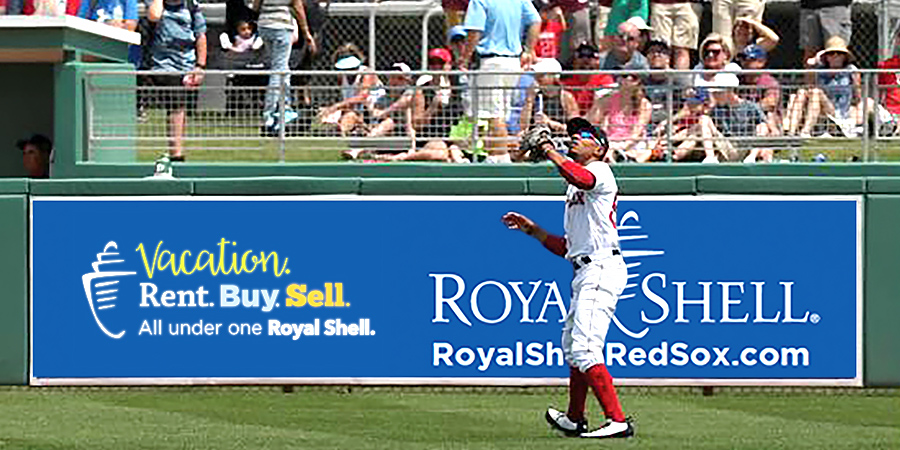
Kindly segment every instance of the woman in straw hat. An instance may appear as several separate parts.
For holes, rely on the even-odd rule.
[[[807,61],[807,67],[834,71],[816,73],[816,86],[809,89],[801,89],[791,97],[788,108],[789,112],[785,128],[790,135],[796,133],[805,110],[807,115],[799,132],[801,137],[810,137],[822,111],[837,125],[845,136],[854,137],[859,134],[859,128],[863,123],[863,104],[869,112],[874,111],[874,101],[870,98],[863,98],[860,89],[861,79],[856,66],[852,64],[853,56],[843,39],[838,36],[833,36],[826,41],[826,47]]]

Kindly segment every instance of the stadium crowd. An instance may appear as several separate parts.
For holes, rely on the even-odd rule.
[[[851,37],[850,0],[801,0],[799,45],[804,52],[803,68],[832,70],[811,75],[799,89],[783,89],[778,77],[763,72],[773,49],[786,44],[763,22],[764,0],[712,0],[713,31],[701,40],[698,4],[687,0],[600,0],[595,9],[585,0],[443,0],[447,30],[445,46],[429,49],[427,71],[416,76],[406,62],[393,62],[390,75],[381,77],[367,64],[363,50],[349,42],[332,51],[330,64],[336,70],[340,96],[325,104],[307,86],[309,79],[295,80],[296,90],[291,88],[290,76],[270,75],[260,120],[262,134],[277,135],[293,123],[302,122],[301,111],[316,111],[305,125],[348,138],[352,148],[342,154],[346,159],[502,162],[519,160],[515,136],[535,123],[543,123],[562,136],[565,121],[581,116],[605,129],[611,141],[610,161],[773,161],[773,152],[766,139],[831,135],[859,137],[874,113],[893,123],[900,106],[897,76],[880,75],[878,99],[863,91],[848,43]],[[144,45],[133,47],[129,57],[136,68],[156,72],[140,83],[184,89],[164,90],[160,104],[167,110],[171,159],[182,160],[186,117],[204,77],[208,52],[206,21],[195,0],[146,0],[144,17],[139,17],[137,0],[0,0],[0,12],[8,14],[71,15],[142,33]],[[226,29],[216,41],[223,69],[309,70],[320,54],[324,13],[316,0],[227,0]],[[521,21],[517,57],[495,54],[497,41],[483,15],[493,9]],[[390,152],[351,144],[370,138],[392,138],[397,145]],[[526,72],[522,75],[484,76],[483,70]],[[884,68],[900,68],[899,57],[878,64]],[[699,71],[693,74],[671,73],[671,69]],[[493,114],[485,115],[484,102],[490,102]],[[141,98],[139,110],[151,103]]]

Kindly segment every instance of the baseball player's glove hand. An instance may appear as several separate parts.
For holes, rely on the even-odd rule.
[[[533,124],[523,135],[521,141],[520,146],[524,159],[534,162],[539,162],[546,159],[546,153],[544,146],[547,144],[553,145],[552,138],[552,134],[550,128],[544,124]]]

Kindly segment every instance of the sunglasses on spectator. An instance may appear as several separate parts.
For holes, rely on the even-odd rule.
[[[631,73],[628,73],[624,74],[617,74],[617,78],[622,79],[630,79],[636,81],[640,80],[640,78],[637,74]]]
[[[704,58],[714,57],[717,56],[723,52],[723,49],[719,48],[707,48],[703,53]]]
[[[623,41],[628,42],[638,41],[639,37],[630,35],[631,34],[623,33],[616,36]]]

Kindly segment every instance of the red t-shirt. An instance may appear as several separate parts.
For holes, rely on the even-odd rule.
[[[535,55],[541,58],[556,58],[559,54],[561,38],[563,31],[563,23],[556,21],[543,21],[538,40],[535,45]]]
[[[593,103],[597,90],[610,86],[614,83],[613,77],[608,74],[594,74],[590,75],[574,75],[568,78],[561,80],[561,84],[570,92],[572,93],[577,103],[581,115],[587,114]]]
[[[900,73],[880,73],[878,76],[878,82],[879,86],[884,86],[885,97],[884,106],[893,114],[900,114],[900,87],[896,87],[900,84]],[[895,56],[878,64],[878,69],[900,69],[900,56]]]

